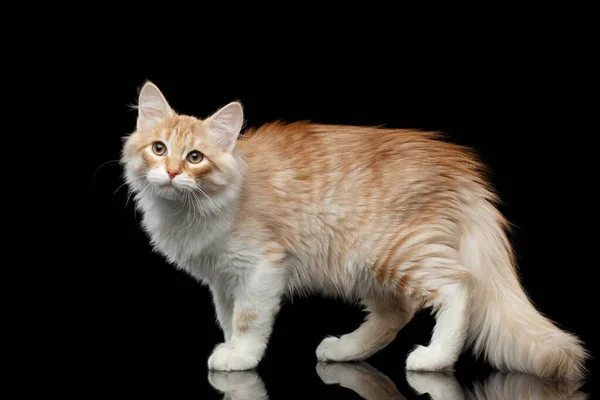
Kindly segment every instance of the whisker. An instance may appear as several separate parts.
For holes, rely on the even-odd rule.
[[[186,205],[185,198],[184,197],[184,201],[181,202],[181,206],[177,209],[171,213],[167,214],[170,216],[174,216],[173,215],[177,214],[185,208],[187,204]],[[185,195],[185,192],[184,193]]]
[[[183,192],[187,194],[185,194],[186,203],[187,207],[186,220],[188,223],[184,229],[183,230],[183,231],[187,231],[193,223],[193,221],[189,222],[190,212],[191,210],[194,214],[194,208],[192,204],[191,203],[191,197],[188,192]]]
[[[139,193],[140,198],[147,189],[148,189],[149,183],[144,178],[140,178],[139,181],[130,182],[128,189],[128,193],[127,198],[125,204],[125,209],[126,209],[131,198],[136,192],[136,190],[142,189]],[[117,191],[119,190],[122,185],[117,189]],[[126,180],[124,184],[128,183]]]
[[[225,215],[223,213],[220,209],[220,208],[208,194],[201,188],[197,186],[194,188],[199,191],[213,206],[215,210],[215,212],[217,212],[221,218],[226,219]]]
[[[189,204],[188,206],[189,200],[189,195],[187,192],[183,192],[183,202],[185,207],[188,208],[187,213],[186,213],[189,217]],[[179,228],[183,226],[183,225],[187,220],[187,218],[184,218],[183,222],[182,222],[177,226],[173,228],[170,229],[172,230],[179,230]],[[185,231],[186,229],[182,230]]]
[[[147,190],[149,190],[150,185],[147,185],[143,187],[143,188],[136,196],[142,197]],[[133,209],[134,215],[134,219],[136,222],[137,224],[137,209],[135,206]],[[132,189],[130,194],[126,202],[125,208],[126,208],[130,197],[134,194],[134,190]]]
[[[194,199],[193,197],[193,193],[191,192],[189,192],[190,203],[190,207],[192,211],[192,219],[190,223],[186,228],[186,230],[192,228],[193,228],[195,220],[197,204],[191,204]]]
[[[192,218],[186,229],[187,230],[194,227],[196,218],[196,211],[198,211],[198,218],[202,218],[201,206],[198,204],[197,200],[192,192],[188,192],[189,203],[189,207],[191,210],[192,214]]]
[[[115,165],[119,164],[120,161],[118,160],[110,160],[101,164],[96,170],[93,175],[92,183],[95,185],[95,180],[98,172],[102,167],[107,166],[111,163],[113,163],[113,165]]]
[[[134,190],[133,189],[129,189],[128,194],[125,205],[125,209],[126,209],[130,200],[130,199],[134,193]]]
[[[118,190],[127,185],[127,182],[126,181],[120,185],[119,186],[113,193],[114,196],[118,191]]]

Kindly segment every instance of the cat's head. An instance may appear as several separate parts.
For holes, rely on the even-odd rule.
[[[137,123],[136,130],[125,139],[121,160],[124,165],[126,181],[135,193],[153,195],[172,200],[208,196],[226,188],[239,176],[239,167],[234,151],[243,123],[243,111],[240,102],[231,102],[204,120],[190,116],[177,114],[170,106],[161,92],[154,84],[147,82],[139,93]]]

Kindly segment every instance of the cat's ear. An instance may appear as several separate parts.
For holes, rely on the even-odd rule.
[[[137,131],[148,131],[167,117],[173,115],[173,111],[158,87],[147,80],[140,92],[138,102],[138,108]]]
[[[210,135],[220,149],[226,152],[230,152],[234,149],[244,121],[243,109],[240,102],[231,102],[203,121]]]

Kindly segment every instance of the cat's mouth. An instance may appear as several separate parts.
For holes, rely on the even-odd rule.
[[[159,191],[160,195],[170,198],[174,197],[172,196],[177,196],[181,191],[180,189],[171,182],[161,185],[160,184]]]
[[[157,186],[161,189],[165,190],[168,189],[173,190],[177,189],[177,187],[176,183],[172,181],[163,180],[159,182],[156,182],[156,186]]]
[[[180,189],[171,183],[169,183],[167,184],[162,186],[162,191],[166,193],[176,193],[180,191]]]

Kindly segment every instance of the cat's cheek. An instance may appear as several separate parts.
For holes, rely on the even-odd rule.
[[[134,158],[131,162],[131,166],[137,175],[142,175],[143,173],[144,168],[145,164],[143,158],[138,156]]]
[[[207,180],[212,184],[216,186],[225,186],[228,182],[225,176],[221,174],[212,174]]]
[[[159,167],[157,168],[152,168],[147,174],[147,178],[150,182],[161,185],[165,185],[169,183],[170,179],[164,168]]]

